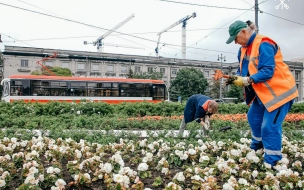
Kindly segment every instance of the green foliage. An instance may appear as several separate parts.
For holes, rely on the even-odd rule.
[[[156,71],[156,67],[155,67],[152,72],[142,72],[133,74],[133,77],[131,78],[141,79],[145,79],[160,80],[162,79],[164,74],[160,72],[158,72]]]
[[[67,68],[55,67],[57,66],[53,67],[47,66],[47,68],[51,71],[57,76],[72,76],[73,74],[71,70]],[[41,68],[40,72],[39,70],[35,70],[31,72],[31,75],[50,75],[50,73],[46,70],[42,68]]]
[[[52,67],[50,70],[58,76],[71,76],[73,75],[71,70],[67,68],[56,67]]]
[[[210,97],[215,99],[220,97],[220,81],[218,80],[213,80],[213,82],[210,86],[209,84],[210,89],[208,93],[205,94],[208,95]]]
[[[170,97],[173,101],[177,101],[178,96],[181,96],[183,100],[188,99],[191,95],[196,94],[204,94],[205,91],[208,85],[207,83],[207,79],[206,79],[201,71],[197,69],[193,68],[183,68],[178,71],[175,79],[171,82],[171,86],[169,90],[170,92]]]
[[[238,98],[238,102],[243,102],[244,100],[244,91],[243,87],[239,87],[235,85],[230,85],[231,88],[230,89],[226,94],[225,96],[228,97],[234,98]]]

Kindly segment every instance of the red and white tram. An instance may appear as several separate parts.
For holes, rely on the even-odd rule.
[[[2,94],[2,100],[9,102],[20,100],[27,102],[33,102],[40,101],[38,102],[59,101],[74,101],[78,102],[84,99],[92,101],[101,101],[111,103],[130,102],[149,101],[156,102],[168,100],[168,92],[165,83],[161,80],[137,79],[107,78],[70,77],[60,76],[46,76],[24,75],[14,75],[1,81],[3,89]]]

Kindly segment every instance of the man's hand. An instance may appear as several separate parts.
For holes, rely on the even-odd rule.
[[[236,76],[236,78],[233,82],[236,86],[245,87],[243,86],[248,86],[250,84],[249,79],[250,81],[249,77],[246,77]]]

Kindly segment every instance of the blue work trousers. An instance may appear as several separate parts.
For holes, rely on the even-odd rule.
[[[265,153],[264,156],[264,162],[265,162],[274,166],[276,162],[282,159],[282,155],[281,151],[282,147],[282,124],[285,118],[293,103],[293,100],[284,104],[280,107],[269,113],[265,107],[258,98],[255,98],[247,114],[248,121],[252,131],[252,143],[250,148],[256,150],[263,148]]]

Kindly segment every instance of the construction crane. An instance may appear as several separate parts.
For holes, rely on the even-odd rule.
[[[195,12],[191,14],[193,15],[189,15],[183,18],[172,25],[166,28],[157,34],[158,35],[159,35],[157,43],[157,46],[155,50],[156,54],[157,57],[158,55],[159,49],[158,49],[161,36],[162,33],[166,32],[176,26],[180,24],[181,23],[183,23],[182,28],[182,58],[185,59],[186,57],[186,28],[187,22],[190,18],[194,18],[196,17],[196,13]]]
[[[113,28],[97,39],[97,40],[91,43],[95,46],[97,45],[97,51],[99,52],[103,52],[103,45],[102,40],[106,37],[110,35],[111,33],[115,31],[119,28],[125,24],[133,18],[135,17],[133,13],[132,15],[122,22],[117,25]],[[86,41],[84,41],[84,44],[86,44],[84,45],[91,44]]]
[[[51,55],[40,60],[35,63],[39,65],[49,73],[50,73],[51,76],[56,76],[56,74],[54,73],[44,65],[40,62],[43,62],[50,59],[55,58],[58,56],[57,52],[54,52],[53,55]]]

